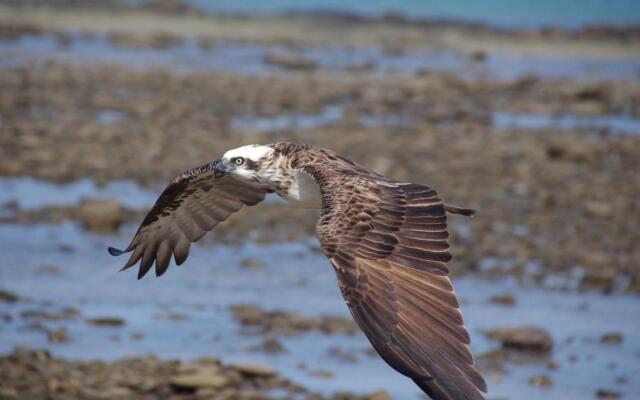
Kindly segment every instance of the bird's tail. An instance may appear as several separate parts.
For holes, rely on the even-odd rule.
[[[458,214],[466,216],[474,216],[475,214],[475,210],[473,209],[459,207],[447,204],[443,204],[445,211],[449,212],[450,213]]]

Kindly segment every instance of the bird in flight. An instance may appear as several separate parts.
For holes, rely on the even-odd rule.
[[[340,288],[353,317],[380,356],[394,369],[411,379],[434,400],[482,400],[487,385],[475,367],[469,346],[470,340],[448,272],[447,264],[452,257],[449,251],[446,212],[472,216],[473,210],[444,204],[433,189],[425,185],[397,182],[362,167],[330,150],[297,143],[277,143],[268,145],[248,145],[228,151],[218,160],[189,170],[178,176],[168,185],[144,219],[126,250],[109,248],[110,255],[132,253],[123,270],[139,263],[138,278],[142,278],[155,263],[156,276],[164,275],[172,256],[178,266],[186,260],[190,245],[242,207],[259,204],[268,193],[275,193],[289,202],[304,207],[322,209],[316,230],[323,251],[335,270]]]

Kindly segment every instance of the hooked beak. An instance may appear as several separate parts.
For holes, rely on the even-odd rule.
[[[227,173],[227,169],[225,164],[222,159],[219,159],[213,162],[214,177],[219,178],[223,176]]]

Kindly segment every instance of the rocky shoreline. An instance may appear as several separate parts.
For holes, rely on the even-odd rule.
[[[626,112],[639,114],[638,82],[524,79],[513,82],[468,82],[443,74],[432,73],[414,77],[385,78],[325,73],[263,77],[213,73],[182,75],[167,71],[131,71],[118,67],[76,67],[55,64],[42,67],[19,68],[0,73],[2,125],[0,173],[5,176],[29,176],[61,182],[90,177],[101,183],[120,178],[157,186],[187,168],[210,161],[227,149],[248,143],[267,143],[282,140],[299,141],[329,147],[366,166],[398,180],[428,183],[444,194],[447,201],[478,209],[475,220],[451,219],[457,260],[453,267],[454,274],[471,272],[488,277],[510,275],[543,283],[549,274],[566,274],[580,268],[579,286],[586,289],[637,292],[640,288],[635,228],[638,224],[638,185],[630,185],[638,168],[639,135],[615,134],[578,128],[566,131],[494,126],[490,116],[498,110],[516,113],[599,115]],[[241,218],[232,217],[216,234],[237,240],[250,230],[258,241],[289,240],[313,235],[316,213],[269,204],[246,210]],[[234,116],[276,117],[285,113],[318,113],[332,104],[346,104],[343,116],[338,120],[305,128],[262,132],[234,127]],[[16,214],[6,221],[46,221],[56,211]],[[136,222],[142,213],[124,211],[121,220]],[[78,212],[61,210],[74,219]],[[107,112],[111,119],[101,123]]]
[[[352,46],[380,45],[389,51],[397,54],[406,51],[428,48],[450,49],[467,54],[472,58],[481,59],[493,51],[506,51],[521,54],[547,54],[566,55],[569,48],[571,54],[595,57],[618,57],[635,58],[640,46],[640,29],[636,26],[615,26],[597,25],[574,29],[551,27],[517,30],[461,21],[416,19],[397,14],[367,17],[342,13],[320,12],[296,12],[271,15],[258,15],[227,13],[208,13],[191,5],[175,1],[155,1],[137,6],[117,1],[101,2],[43,2],[33,1],[20,4],[4,0],[0,5],[0,37],[17,38],[24,34],[54,34],[64,43],[66,34],[75,33],[90,35],[107,32],[117,43],[163,47],[177,45],[186,38],[196,37],[205,48],[219,41],[232,41],[268,44],[279,44],[296,48],[303,46],[325,46],[337,43]]]
[[[93,361],[72,361],[54,357],[44,350],[20,348],[15,350],[12,354],[0,356],[0,399],[7,400],[32,398],[65,399],[167,399],[266,400],[270,399],[341,400],[390,400],[386,392],[377,392],[366,395],[340,393],[327,397],[309,393],[306,389],[279,376],[273,368],[267,365],[239,363],[226,365],[216,358],[201,358],[188,363],[175,360],[160,360],[152,356],[142,358],[134,357],[115,362]]]
[[[327,147],[390,178],[432,185],[447,202],[477,209],[474,219],[452,216],[449,221],[454,257],[451,268],[469,326],[479,367],[490,383],[515,398],[528,389],[529,399],[562,394],[575,373],[599,378],[581,393],[600,398],[622,398],[637,386],[631,372],[640,356],[629,317],[640,290],[639,201],[640,135],[639,27],[550,28],[517,30],[450,21],[417,20],[394,14],[370,17],[325,13],[287,13],[266,16],[210,13],[178,1],[156,1],[134,7],[118,1],[0,1],[0,106],[0,182],[7,200],[14,189],[23,195],[0,204],[0,245],[12,262],[1,265],[0,330],[16,348],[5,346],[0,361],[0,399],[53,398],[389,400],[403,383],[343,381],[353,367],[379,379],[392,371],[375,369],[377,358],[344,308],[327,305],[328,296],[339,296],[333,278],[311,268],[328,266],[313,238],[318,211],[288,208],[274,201],[241,211],[204,238],[190,256],[191,266],[170,271],[179,279],[150,284],[114,278],[120,260],[107,259],[105,246],[127,240],[164,184],[183,170],[213,160],[227,149],[250,143],[296,141]],[[134,190],[127,196],[150,197],[149,203],[129,202],[96,189],[123,181]],[[505,75],[499,72],[529,62],[539,68]],[[91,182],[84,198],[73,190],[77,182]],[[109,349],[117,349],[137,357],[108,358]],[[237,353],[266,363],[234,363]],[[43,197],[29,207],[19,200],[37,195]],[[46,196],[59,183],[58,203]],[[326,391],[325,383],[354,393]],[[81,355],[103,345],[106,350],[87,357]]]

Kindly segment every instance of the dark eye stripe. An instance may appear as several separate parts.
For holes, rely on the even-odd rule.
[[[245,167],[248,169],[252,170],[256,170],[258,166],[258,163],[252,160],[248,159],[246,159],[245,162]]]

